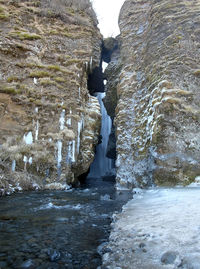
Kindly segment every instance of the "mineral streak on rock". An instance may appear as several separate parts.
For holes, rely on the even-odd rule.
[[[98,29],[96,17],[89,1],[85,0],[79,1],[44,0],[38,1],[4,1],[0,0],[0,26],[1,30],[0,37],[0,128],[0,194],[23,188],[23,189],[56,187],[61,188],[77,181],[77,176],[87,171],[94,156],[94,147],[98,140],[98,135],[100,128],[100,108],[96,99],[89,96],[87,85],[88,74],[100,64],[102,38]]]
[[[117,183],[127,187],[151,185],[153,181],[159,185],[187,184],[194,180],[200,173],[200,81],[199,76],[200,64],[200,19],[199,15],[200,9],[200,2],[195,0],[187,1],[183,0],[177,1],[165,0],[161,1],[153,0],[127,0],[122,7],[119,19],[121,33],[119,39],[119,55],[117,61],[111,60],[108,77],[108,91],[113,91],[113,84],[117,93],[117,102],[115,123],[116,127],[117,147]],[[120,68],[117,85],[115,87],[116,78],[112,78],[112,67],[114,71]]]

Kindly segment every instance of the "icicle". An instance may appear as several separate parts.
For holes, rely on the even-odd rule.
[[[38,107],[35,108],[35,113],[38,113]]]
[[[66,158],[66,162],[67,164],[71,164],[72,158],[71,151],[72,153],[72,142],[69,142],[67,155]]]
[[[71,126],[71,118],[68,118],[67,121],[67,125],[70,126]]]
[[[88,70],[88,62],[85,62],[86,73]]]
[[[82,129],[84,129],[84,123],[85,123],[84,119],[84,115],[82,115]]]
[[[57,143],[57,148],[58,152],[57,157],[57,167],[60,168],[61,167],[62,155],[62,143],[60,139]]]
[[[70,115],[69,118],[67,120],[67,125],[70,126],[71,126],[72,123]],[[72,110],[70,108],[70,114],[72,114]]]
[[[91,55],[90,62],[90,73],[92,70],[93,58]]]
[[[72,162],[75,162],[75,140],[73,140],[72,143]]]
[[[36,124],[35,137],[35,141],[39,140],[38,139],[39,129],[39,121],[37,120]]]
[[[60,130],[63,130],[64,129],[65,121],[65,109],[63,109],[61,113],[59,121],[60,125]]]
[[[12,172],[15,172],[16,166],[16,160],[13,160],[12,163]]]
[[[30,132],[28,132],[27,136],[25,133],[23,138],[26,144],[29,145],[33,143],[33,138],[31,130]]]
[[[24,170],[26,170],[26,165],[28,161],[28,158],[24,155],[23,159],[24,163]]]
[[[79,86],[79,99],[81,96],[81,90]]]
[[[80,135],[82,127],[82,119],[79,123],[78,121],[78,129],[77,142],[77,153],[79,153],[80,145]]]

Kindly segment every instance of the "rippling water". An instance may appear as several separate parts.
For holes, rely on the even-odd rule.
[[[28,192],[15,194],[9,197],[4,197],[0,199],[0,268],[53,268],[71,268],[78,269],[82,268],[87,269],[97,268],[101,263],[101,258],[97,251],[98,246],[107,241],[109,235],[111,216],[116,210],[120,210],[121,206],[128,200],[128,193],[116,193],[112,182],[101,180],[103,179],[88,179],[86,184],[80,188],[67,191]]]

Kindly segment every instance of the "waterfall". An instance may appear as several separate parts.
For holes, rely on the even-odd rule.
[[[96,153],[94,161],[91,165],[90,170],[88,177],[100,177],[108,175],[111,173],[112,165],[113,164],[112,160],[106,157],[107,148],[109,137],[111,130],[111,126],[112,124],[111,119],[108,115],[103,102],[102,100],[105,96],[105,93],[97,93],[97,96],[101,109],[102,118],[101,123],[101,131],[100,133],[102,137],[102,139],[101,143],[97,145],[96,149]]]

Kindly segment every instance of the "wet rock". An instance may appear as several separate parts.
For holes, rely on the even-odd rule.
[[[25,268],[23,269],[27,268],[31,268],[30,269],[34,268],[34,262],[30,259],[26,261],[25,261],[21,264],[20,268]]]
[[[0,268],[2,268],[2,269],[7,267],[7,262],[3,261],[0,261]]]
[[[51,262],[59,260],[61,255],[60,252],[54,249],[49,249],[47,253],[49,257],[50,261],[53,261]]]
[[[139,248],[144,248],[146,246],[145,243],[143,243],[143,242],[139,244]]]
[[[173,251],[170,251],[166,252],[162,255],[161,260],[162,263],[165,264],[173,264],[176,259],[178,253]]]

